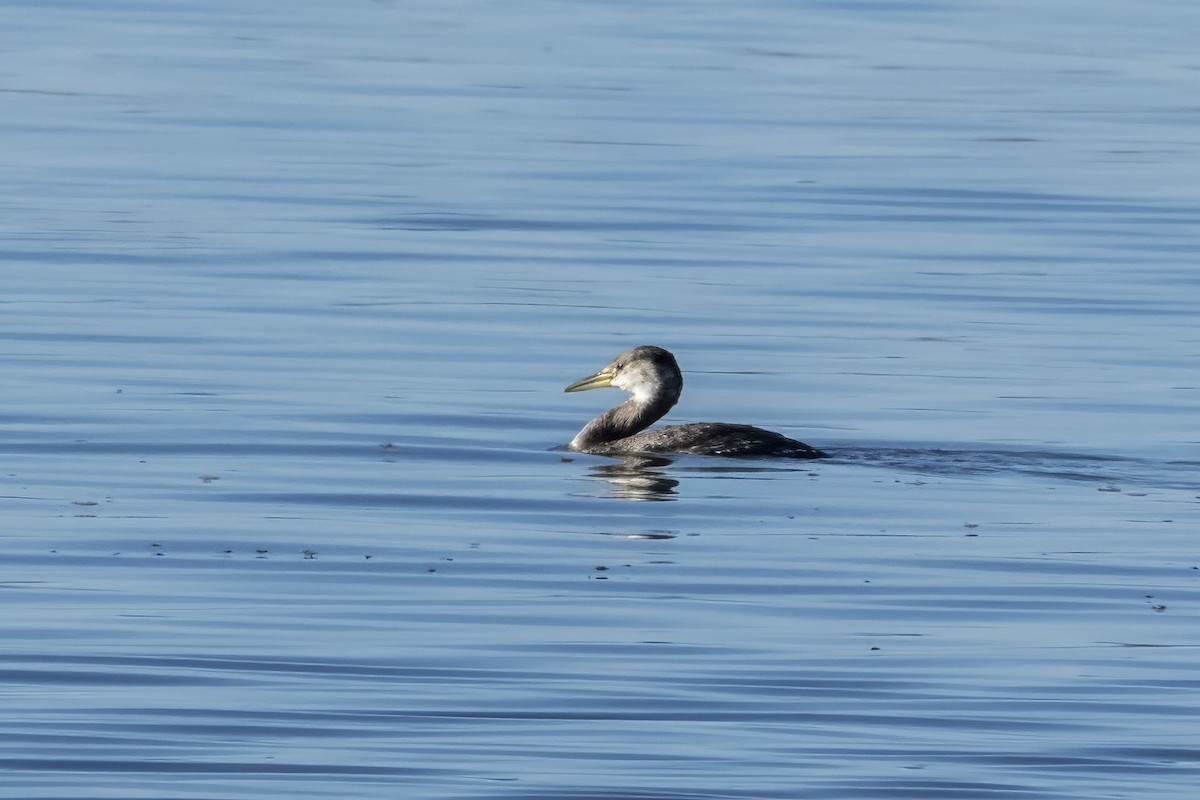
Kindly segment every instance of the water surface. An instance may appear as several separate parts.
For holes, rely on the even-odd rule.
[[[861,3],[638,4],[210,3],[189,10],[150,3],[9,3],[0,13],[0,129],[5,143],[0,294],[0,597],[0,788],[11,798],[423,797],[452,799],[1011,798],[1179,798],[1200,779],[1198,625],[1197,278],[1196,8],[1169,0],[1147,4]],[[829,450],[819,463],[688,458],[622,461],[567,453],[562,446],[618,393],[562,394],[563,386],[644,342],[676,352],[687,384],[672,421],[745,421]]]

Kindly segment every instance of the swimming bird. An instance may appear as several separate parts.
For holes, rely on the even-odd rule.
[[[799,458],[819,458],[827,456],[822,451],[777,433],[748,425],[724,423],[695,423],[644,430],[664,416],[678,402],[683,386],[682,374],[674,356],[662,347],[638,346],[622,354],[601,370],[566,387],[564,392],[576,392],[608,387],[617,387],[632,394],[629,399],[588,422],[569,444],[570,450],[601,455],[623,455],[641,453],[679,453],[732,456],[769,456]]]

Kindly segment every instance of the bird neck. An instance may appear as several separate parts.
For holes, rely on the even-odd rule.
[[[579,433],[571,443],[571,449],[584,450],[590,447],[619,440],[635,434],[645,429],[665,415],[675,403],[675,399],[668,396],[661,396],[642,401],[632,397],[624,403],[607,411],[589,422]]]

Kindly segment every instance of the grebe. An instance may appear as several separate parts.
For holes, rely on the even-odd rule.
[[[644,430],[666,414],[678,402],[683,386],[682,374],[674,356],[667,350],[654,346],[639,346],[620,355],[603,369],[566,387],[564,392],[575,392],[614,386],[632,394],[627,401],[592,420],[575,436],[568,448],[574,451],[602,455],[624,455],[640,453],[679,453],[732,456],[769,456],[799,458],[819,458],[827,456],[822,451],[777,433],[747,425],[723,423],[695,423]]]

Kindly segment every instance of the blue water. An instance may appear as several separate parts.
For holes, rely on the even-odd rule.
[[[1196,430],[1200,222],[1196,36],[1200,12],[1192,3],[741,3],[208,3],[193,7],[135,2],[9,3],[0,9],[0,136],[5,148],[0,221],[0,796],[15,798],[411,797],[456,800],[715,800],[729,798],[1179,798],[1199,781],[1200,433]],[[627,462],[565,452],[574,431],[621,396],[560,390],[644,342],[671,348],[683,365],[687,390],[669,420],[745,422],[780,431],[831,452],[819,463],[686,457]]]

